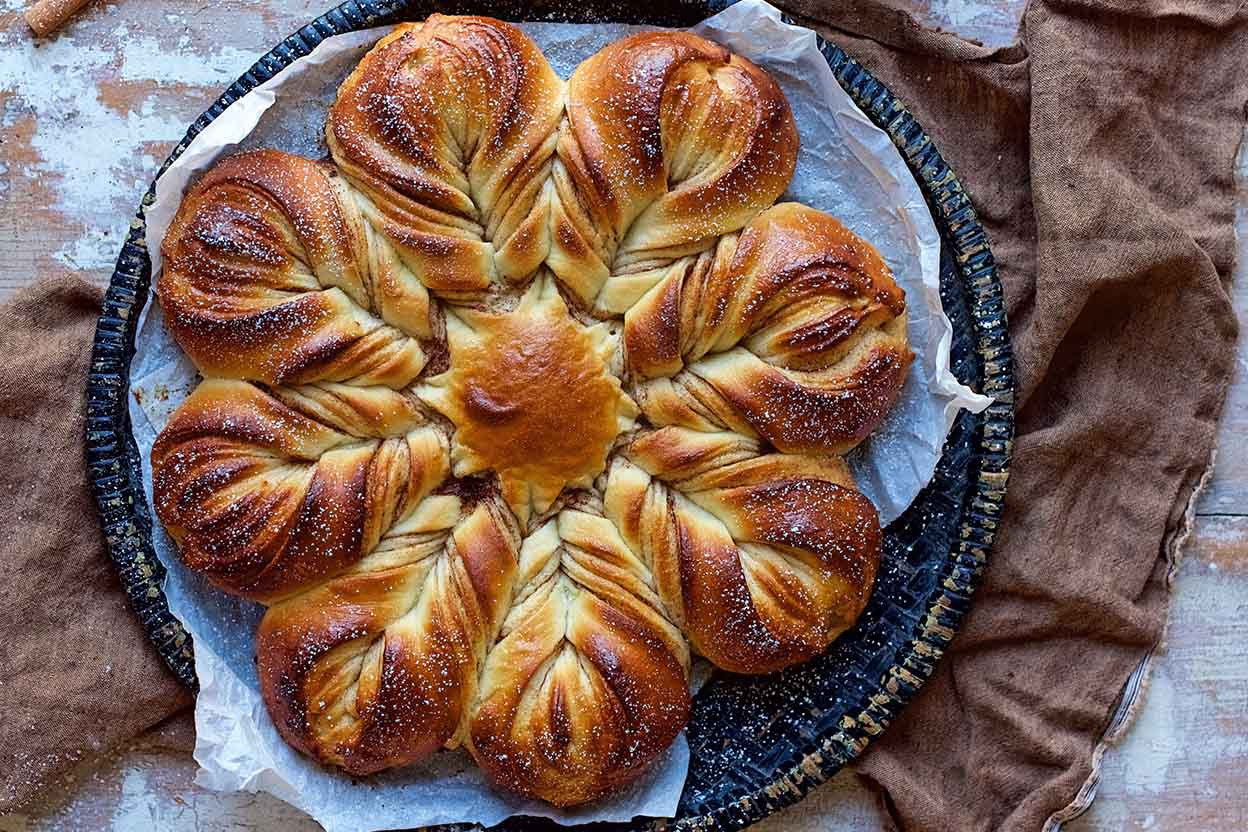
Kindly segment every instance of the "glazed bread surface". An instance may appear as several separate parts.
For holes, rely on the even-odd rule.
[[[772,673],[818,655],[863,612],[878,566],[881,532],[874,506],[857,490],[842,455],[872,433],[899,395],[910,363],[904,297],[877,251],[830,216],[794,203],[775,204],[793,175],[799,137],[782,91],[759,67],[694,34],[650,32],[619,40],[583,62],[565,83],[520,28],[490,18],[433,16],[386,34],[343,82],[325,128],[330,160],[317,162],[266,149],[223,159],[190,188],[165,239],[157,291],[168,328],[204,378],[161,432],[152,453],[154,507],[188,565],[225,591],[266,604],[256,643],[263,699],[281,735],[301,752],[359,777],[420,760],[442,748],[464,746],[499,786],[564,807],[596,799],[630,783],[666,750],[688,719],[691,656],[739,674]]]

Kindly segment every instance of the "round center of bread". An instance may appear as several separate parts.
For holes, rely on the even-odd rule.
[[[498,473],[504,497],[523,522],[547,510],[565,487],[588,487],[604,469],[609,450],[621,431],[631,427],[637,410],[607,366],[615,344],[605,325],[583,326],[572,317],[551,280],[538,279],[512,311],[503,314],[460,310],[447,316],[450,370],[432,379],[421,395],[455,425],[451,451],[456,475],[463,476],[486,470]]]

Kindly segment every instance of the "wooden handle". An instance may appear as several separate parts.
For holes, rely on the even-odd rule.
[[[54,32],[90,0],[39,0],[25,10],[24,17],[29,26],[38,36],[45,37]]]

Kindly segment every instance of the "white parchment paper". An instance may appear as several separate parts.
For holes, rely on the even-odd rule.
[[[872,124],[837,83],[809,30],[781,22],[779,11],[761,0],[744,0],[694,28],[771,72],[792,104],[802,142],[795,175],[786,197],[832,213],[878,248],[907,294],[910,341],[917,355],[899,401],[879,431],[850,456],[855,475],[886,523],[900,515],[930,478],[957,409],[983,410],[991,401],[958,383],[948,368],[952,329],[940,306],[938,286],[939,236],[917,185],[888,136]],[[566,824],[674,814],[688,767],[688,750],[683,734],[647,776],[623,793],[569,812],[495,791],[463,751],[440,753],[427,762],[358,781],[324,768],[292,750],[280,739],[261,701],[254,661],[254,633],[263,608],[227,596],[181,567],[172,542],[157,522],[154,531],[156,553],[168,570],[165,588],[171,609],[195,638],[196,670],[201,686],[195,709],[197,784],[220,790],[267,791],[305,811],[332,832],[359,832],[457,822],[493,825],[513,814],[542,815]],[[240,147],[274,147],[312,157],[324,156],[323,121],[339,82],[388,27],[333,37],[214,119],[158,181],[156,202],[146,215],[154,275],[160,268],[159,246],[189,182],[221,156]],[[161,427],[198,381],[195,370],[168,336],[157,304],[142,312],[132,373],[131,419],[143,459],[145,487],[151,505],[150,449]],[[561,76],[568,77],[579,62],[608,43],[645,26],[522,23]]]

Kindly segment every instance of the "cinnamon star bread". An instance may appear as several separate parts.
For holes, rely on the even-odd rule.
[[[357,776],[411,763],[444,748],[463,746],[500,786],[562,807],[592,800],[631,782],[669,745],[688,719],[691,653],[738,674],[770,673],[818,655],[862,613],[877,570],[881,533],[875,508],[857,489],[841,455],[872,433],[898,396],[909,365],[904,297],[877,251],[830,216],[795,203],[775,204],[793,175],[799,137],[786,98],[766,72],[715,44],[683,31],[638,34],[608,45],[561,81],[526,34],[498,19],[434,16],[386,34],[343,83],[328,118],[326,162],[263,149],[223,159],[190,188],[164,241],[158,294],[170,331],[204,378],[162,431],[152,453],[155,509],[187,564],[223,590],[267,605],[256,641],[262,696],[282,737],[301,752]]]

